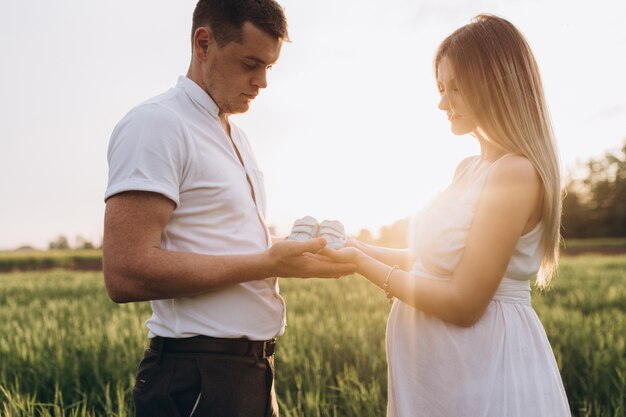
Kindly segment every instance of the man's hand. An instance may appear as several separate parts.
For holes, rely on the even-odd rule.
[[[268,250],[270,260],[276,271],[276,275],[282,277],[290,277],[309,278],[313,277],[324,278],[336,278],[347,275],[352,274],[356,271],[356,266],[353,262],[337,261],[318,253],[325,247],[326,243],[325,239],[321,238],[315,238],[304,241],[285,240],[274,245]]]

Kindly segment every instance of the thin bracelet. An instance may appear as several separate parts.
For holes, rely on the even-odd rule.
[[[392,274],[395,270],[399,268],[399,266],[398,265],[394,265],[390,270],[388,273],[382,286],[382,288],[386,295],[391,305],[391,303],[393,303],[394,298],[389,290],[389,281]]]

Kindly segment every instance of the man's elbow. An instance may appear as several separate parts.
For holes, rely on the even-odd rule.
[[[115,283],[115,279],[111,278],[110,274],[104,273],[105,281],[105,286],[110,299],[114,302],[119,304],[131,302],[132,298],[128,292],[124,288],[124,287]]]
[[[139,301],[136,291],[133,291],[132,281],[122,273],[105,266],[103,270],[105,285],[108,294],[111,300],[120,304]]]

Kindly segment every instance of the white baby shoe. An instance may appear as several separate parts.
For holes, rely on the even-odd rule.
[[[344,227],[342,223],[338,221],[324,220],[319,226],[318,236],[324,238],[327,243],[326,247],[333,249],[340,249],[344,247],[346,242],[346,238],[345,231]]]
[[[317,237],[319,229],[319,225],[316,219],[310,216],[305,216],[305,217],[298,219],[295,221],[291,232],[287,239],[291,240],[302,241],[311,239]]]

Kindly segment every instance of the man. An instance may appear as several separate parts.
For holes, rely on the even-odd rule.
[[[283,334],[285,322],[285,306],[274,277],[337,277],[354,272],[354,264],[335,263],[316,254],[326,243],[321,237],[304,241],[272,241],[265,223],[265,197],[263,180],[244,133],[229,121],[229,115],[245,112],[260,90],[267,86],[266,72],[279,58],[282,42],[287,39],[287,24],[282,8],[273,0],[199,0],[194,13],[192,35],[192,58],[188,74],[173,88],[131,110],[114,129],[109,146],[109,182],[105,196],[106,204],[103,263],[105,280],[110,297],[118,303],[151,300],[153,315],[147,322],[151,343],[138,369],[134,393],[137,416],[275,416],[278,412],[273,390],[273,350],[276,336]]]

